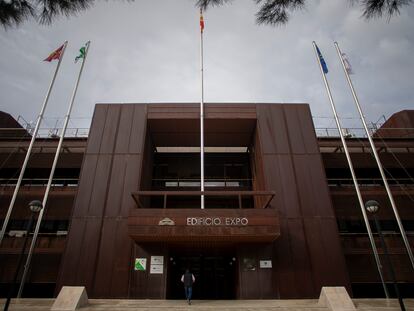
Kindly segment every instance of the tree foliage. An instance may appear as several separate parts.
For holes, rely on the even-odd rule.
[[[6,27],[17,25],[32,17],[34,18],[43,24],[48,24],[52,21],[54,17],[61,15],[67,15],[65,16],[74,15],[90,7],[94,2],[94,0],[0,0],[0,24]]]
[[[306,0],[252,0],[259,6],[256,16],[257,24],[281,25],[287,23],[291,14],[295,11],[305,8]],[[362,16],[368,19],[380,17],[385,15],[389,18],[400,13],[400,9],[405,6],[412,4],[413,0],[345,0],[350,2],[353,5],[362,5]],[[219,6],[233,1],[231,0],[197,0],[197,6],[203,9],[206,9],[212,6]]]
[[[61,15],[69,16],[74,15],[88,8],[94,4],[95,0],[0,0],[0,24],[6,27],[15,26],[30,18],[34,18],[42,24],[50,24],[54,18]],[[307,0],[253,0],[258,6],[256,17],[258,24],[282,25],[286,23],[293,12],[304,8]],[[399,14],[401,8],[408,5],[412,4],[413,0],[343,0],[351,2],[354,5],[361,5],[363,10],[362,15],[368,19],[379,17],[385,15],[389,18],[394,15]],[[201,8],[206,9],[212,6],[220,6],[233,0],[196,0],[196,5]]]

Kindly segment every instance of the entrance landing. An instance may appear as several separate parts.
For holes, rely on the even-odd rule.
[[[194,300],[191,306],[187,305],[185,301],[179,300],[130,300],[108,299],[89,299],[89,306],[79,309],[81,311],[133,311],[151,311],[160,310],[171,311],[194,310],[204,310],[209,311],[218,310],[229,311],[243,310],[288,311],[326,311],[330,309],[318,306],[318,300]],[[355,299],[353,301],[357,309],[363,311],[395,311],[400,310],[397,299],[384,300],[386,299]],[[55,299],[13,299],[9,310],[14,311],[41,311],[50,310]],[[414,311],[414,299],[404,299],[406,310]],[[0,299],[0,306],[4,305],[6,299]]]

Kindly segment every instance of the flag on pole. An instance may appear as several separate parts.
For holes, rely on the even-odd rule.
[[[319,57],[320,62],[324,73],[327,74],[328,72],[328,68],[326,63],[321,53],[321,52],[316,44],[314,45],[316,45],[317,53]]]
[[[342,58],[345,66],[346,72],[347,70],[348,75],[354,74],[354,72],[350,63],[348,59],[346,54],[344,53],[342,53]]]
[[[201,32],[203,32],[205,24],[204,23],[204,19],[202,13],[202,9],[200,9],[200,28]]]
[[[82,46],[79,51],[80,53],[75,59],[75,63],[80,59],[81,59],[85,58],[86,46],[87,45],[83,46]]]
[[[59,60],[62,54],[63,49],[65,44],[63,44],[63,45],[59,47],[59,48],[54,51],[45,59],[43,60],[46,61],[51,62],[51,61],[56,59]]]

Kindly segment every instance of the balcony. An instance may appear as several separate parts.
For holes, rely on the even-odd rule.
[[[131,194],[138,206],[130,211],[128,224],[129,235],[137,242],[261,242],[273,242],[280,234],[279,216],[276,209],[270,208],[270,204],[276,194],[270,191],[142,191],[136,191]],[[213,208],[209,208],[209,198],[231,198],[238,201],[237,208],[218,208],[216,202]],[[168,203],[171,198],[179,199],[174,202],[184,201],[190,199],[195,202],[192,206],[168,208]],[[162,197],[157,206],[148,207],[148,197]],[[243,208],[243,201],[247,198],[255,202],[255,208]],[[200,208],[200,195],[205,195],[206,203],[205,209]]]

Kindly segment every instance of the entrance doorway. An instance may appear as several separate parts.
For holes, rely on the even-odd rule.
[[[185,299],[183,285],[180,280],[182,275],[187,268],[194,274],[196,281],[193,286],[193,299],[236,299],[237,273],[237,264],[235,255],[235,251],[228,249],[184,249],[175,249],[170,251],[168,273],[167,299]]]

